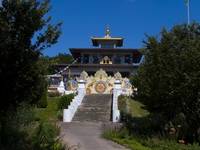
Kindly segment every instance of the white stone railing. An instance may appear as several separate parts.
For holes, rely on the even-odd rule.
[[[79,86],[78,91],[78,95],[74,97],[74,98],[71,102],[67,109],[64,109],[63,112],[63,122],[71,122],[75,114],[75,113],[80,105],[81,105],[82,101],[83,100],[86,93],[85,86],[85,81],[81,80],[83,81],[79,81],[78,86]]]
[[[120,94],[121,96],[122,92],[121,86],[121,82],[120,80],[116,80],[115,83],[113,91],[112,104],[112,122],[119,122],[120,120],[120,112],[118,108],[118,98]]]

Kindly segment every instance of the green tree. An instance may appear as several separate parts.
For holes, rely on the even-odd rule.
[[[73,62],[73,57],[69,54],[63,53],[59,53],[57,56],[53,57],[52,57],[49,59],[55,62],[55,64],[69,64]]]
[[[29,140],[29,132],[23,131],[16,127],[17,123],[13,124],[12,121],[15,116],[18,112],[18,108],[22,103],[31,104],[37,104],[41,98],[45,101],[46,93],[45,68],[41,64],[39,60],[43,50],[56,43],[60,33],[60,23],[53,25],[50,23],[51,19],[47,14],[50,9],[50,5],[49,0],[2,0],[2,4],[0,6],[0,72],[1,94],[0,117],[0,149],[27,149],[27,146],[31,146],[31,140]],[[27,116],[23,113],[19,115]],[[33,122],[29,121],[30,125]]]
[[[38,0],[3,0],[0,9],[0,75],[0,82],[2,86],[1,92],[1,96],[5,99],[1,101],[0,110],[1,112],[5,112],[11,109],[15,109],[21,102],[35,103],[39,100],[43,93],[42,91],[44,83],[44,72],[38,62],[39,58],[41,55],[41,51],[47,48],[56,43],[58,38],[60,34],[60,28],[61,24],[52,25],[50,22],[51,18],[46,15],[50,9],[49,0],[40,1]]]
[[[57,73],[58,68],[56,68],[56,65],[59,64],[70,64],[72,63],[74,59],[73,58],[70,54],[63,53],[59,53],[58,55],[50,57],[46,56],[44,58],[44,56],[40,58],[40,62],[39,60],[41,67],[42,65],[45,70],[45,74],[49,74],[47,75]]]
[[[187,124],[188,128],[184,136],[189,136],[194,137],[195,135],[197,140],[197,132],[200,128],[200,61],[200,26],[197,22],[189,26],[185,25],[178,25],[174,27],[169,31],[164,29],[162,30],[160,38],[158,39],[154,37],[149,37],[145,43],[145,51],[144,49],[145,60],[144,64],[141,66],[136,77],[137,81],[134,83],[137,83],[138,91],[140,99],[146,104],[148,109],[153,113],[162,115],[162,119],[166,121],[166,122],[175,120],[181,115],[184,120],[184,124]]]

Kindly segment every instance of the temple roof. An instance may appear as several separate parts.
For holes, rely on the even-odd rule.
[[[91,38],[93,45],[94,46],[98,47],[99,46],[103,47],[107,45],[110,45],[112,49],[114,47],[119,47],[123,46],[123,38],[119,37],[111,37],[110,32],[110,31],[109,27],[107,27],[105,32],[105,36],[103,37],[93,37]]]
[[[90,53],[109,53],[113,54],[113,53],[117,54],[122,53],[131,53],[136,54],[136,53],[140,55],[141,55],[141,54],[138,49],[126,48],[71,48],[69,49],[73,57],[75,58],[79,56],[80,56],[81,53],[89,52]]]
[[[124,46],[123,45],[123,38],[115,38],[117,37],[113,38],[112,37],[110,38],[104,38],[96,37],[92,37],[92,40],[91,38],[93,45],[93,46],[97,46],[97,48],[100,44],[101,46],[101,43],[106,42],[106,41],[114,44],[118,47]]]
[[[112,52],[134,52],[139,51],[139,49],[127,48],[69,48],[69,49],[71,53],[76,52],[102,52],[103,53],[110,52],[114,53]]]

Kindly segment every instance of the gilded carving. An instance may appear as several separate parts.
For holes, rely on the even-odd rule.
[[[121,80],[122,78],[121,74],[118,72],[115,74],[114,73],[114,78],[118,80]]]
[[[104,79],[102,78],[107,78],[108,76],[106,72],[102,69],[98,70],[95,74],[95,78]]]
[[[91,89],[89,88],[86,89],[86,93],[87,95],[91,94]]]
[[[79,81],[80,80],[85,80],[86,81],[88,77],[88,73],[85,71],[83,71],[80,75]]]
[[[121,74],[119,72],[114,75],[114,77],[112,76],[108,76],[106,72],[102,69],[101,69],[97,71],[94,76],[87,76],[89,75],[85,72],[82,72],[80,78],[85,80],[86,82],[86,93],[89,94],[108,94],[112,93],[114,86],[115,81],[117,80],[121,80],[122,86],[122,90],[126,93],[132,93],[132,85],[130,83],[128,78],[122,78]]]
[[[105,83],[101,81],[100,81],[96,83],[95,88],[96,92],[100,94],[102,94],[106,91],[106,87],[107,88]]]

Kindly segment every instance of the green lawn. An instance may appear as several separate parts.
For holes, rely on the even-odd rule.
[[[128,98],[128,104],[127,102],[128,105],[129,113],[132,114],[133,117],[145,117],[149,115],[149,113],[146,109],[145,111],[145,106],[141,103],[132,99]]]
[[[149,115],[149,113],[145,108],[145,106],[141,103],[130,98],[131,97],[125,97],[123,96],[119,98],[119,109],[122,111],[124,111],[128,113],[129,115],[130,113],[132,117],[145,117]]]
[[[128,148],[130,148],[132,150],[199,150],[200,148],[200,146],[196,144],[197,145],[186,145],[178,144],[176,141],[172,140],[160,139],[157,137],[144,137],[146,138],[136,135],[129,135],[128,128],[127,130],[126,128],[119,131],[115,130],[109,130],[104,132],[103,135],[104,138],[108,139],[125,146]],[[145,111],[145,106],[141,103],[128,97],[120,97],[119,100],[119,109],[126,112],[126,113],[131,114],[132,117],[140,119],[147,117],[148,117],[149,113],[146,109]],[[145,123],[148,124],[148,122]]]
[[[59,97],[48,97],[48,101],[47,99],[48,103],[47,108],[37,108],[35,109],[36,115],[37,118],[42,121],[57,121],[58,108],[57,107],[59,99]]]
[[[131,149],[132,150],[199,150],[200,148],[199,144],[189,145],[178,144],[176,141],[163,139],[164,140],[162,140],[158,138],[144,138],[144,139],[137,137],[129,136],[125,135],[124,137],[123,133],[118,132],[114,131],[108,131],[103,134],[104,139],[105,138],[111,140],[117,143],[125,146],[126,147]]]
[[[131,149],[132,150],[151,150],[151,149],[143,145],[135,139],[128,136],[124,137],[122,136],[124,135],[116,131],[107,131],[103,133],[103,137],[109,140],[111,140],[126,147]]]

